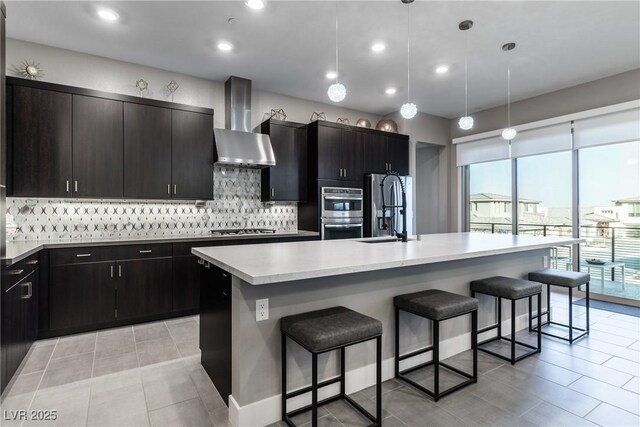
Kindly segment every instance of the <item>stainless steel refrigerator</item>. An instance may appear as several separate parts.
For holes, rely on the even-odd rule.
[[[384,182],[384,190],[380,186],[385,176],[384,174],[369,174],[365,176],[365,194],[364,201],[365,209],[364,213],[365,237],[395,236],[398,232],[402,232],[402,217],[400,212],[401,208],[388,208],[382,213],[382,191],[384,191],[384,201],[386,206],[395,205],[401,205],[402,197],[400,182],[395,177],[389,176]],[[408,176],[400,177],[405,187],[407,204],[406,215],[407,231],[408,235],[415,234],[413,228],[413,197],[412,178]]]

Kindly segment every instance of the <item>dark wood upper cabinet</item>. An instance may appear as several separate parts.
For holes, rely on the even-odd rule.
[[[364,171],[364,150],[365,134],[351,130],[343,130],[342,149],[342,179],[352,181],[360,181],[363,179]]]
[[[343,129],[326,126],[319,123],[317,127],[317,143],[318,179],[327,179],[342,180],[343,156],[342,143],[343,133]]]
[[[124,103],[124,197],[135,198],[147,198],[166,199],[171,197],[172,188],[171,183],[171,114],[171,110],[166,108],[130,103]]]
[[[176,110],[172,110],[171,129],[172,143],[172,197],[179,199],[190,199],[209,200],[213,199],[213,167],[214,155],[213,132],[213,115]]]
[[[123,197],[123,103],[119,101],[78,95],[73,95],[73,195],[77,197]]]
[[[365,155],[365,173],[385,173],[388,168],[387,145],[386,136],[377,134],[365,134],[364,151]]]
[[[8,135],[12,146],[12,188],[9,193],[14,196],[45,197],[57,197],[70,196],[72,173],[72,94],[29,87],[14,86],[12,92],[12,135]]]
[[[390,135],[386,137],[387,143],[388,162],[390,163],[390,170],[397,172],[401,175],[409,175],[409,140],[407,136],[401,135]]]
[[[273,120],[268,120],[261,124],[259,132],[269,134],[276,161],[276,166],[262,169],[261,174],[261,201],[307,201],[307,151],[306,128],[303,124]]]

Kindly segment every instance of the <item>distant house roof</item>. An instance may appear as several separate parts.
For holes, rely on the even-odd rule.
[[[614,203],[640,203],[640,196],[636,196],[636,197],[627,198],[623,199],[613,200]]]
[[[470,201],[474,202],[483,201],[489,202],[494,201],[500,201],[511,202],[511,196],[509,196],[493,193],[477,193],[470,195]],[[531,199],[520,198],[519,201],[521,203],[536,203],[538,204],[542,202],[537,200]]]
[[[583,216],[583,219],[589,221],[601,223],[604,223],[619,222],[618,220],[605,216],[597,214],[596,214],[592,212],[587,214]]]

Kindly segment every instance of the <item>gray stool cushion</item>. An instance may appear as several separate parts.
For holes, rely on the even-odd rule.
[[[399,308],[430,319],[438,320],[468,313],[478,309],[478,300],[470,297],[435,289],[401,295],[394,297],[394,305]]]
[[[534,281],[552,285],[568,287],[577,287],[590,282],[590,275],[587,273],[550,269],[548,268],[533,272],[528,274],[528,279]]]
[[[281,318],[280,323],[281,331],[312,352],[318,352],[360,341],[376,337],[382,334],[382,322],[344,307],[333,307],[331,308],[294,315]]]
[[[502,298],[511,299],[518,299],[541,293],[542,291],[542,284],[536,282],[500,276],[495,276],[471,282],[471,290],[477,292]]]

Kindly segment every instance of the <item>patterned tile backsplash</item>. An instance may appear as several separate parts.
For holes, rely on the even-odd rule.
[[[206,203],[205,207],[197,208],[193,202],[181,201],[150,201],[29,198],[7,198],[7,239],[11,241],[77,238],[97,238],[157,235],[190,235],[207,234],[210,229],[229,228],[270,228],[279,231],[295,231],[297,227],[297,204],[290,203],[263,204],[260,200],[260,170],[217,166],[214,169],[214,200]]]

